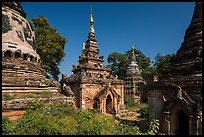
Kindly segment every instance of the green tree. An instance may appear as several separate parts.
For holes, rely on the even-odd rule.
[[[163,56],[158,53],[155,58],[155,61],[153,65],[155,69],[157,74],[160,75],[162,71],[166,69],[170,64],[170,59],[174,56],[176,55],[174,54],[168,54]]]
[[[111,74],[116,75],[118,75],[119,78],[124,79],[125,77],[127,66],[129,62],[127,59],[127,55],[125,54],[121,54],[117,52],[115,52],[111,53],[108,57],[108,63],[112,63],[109,65],[108,65],[111,69]]]
[[[127,51],[123,54],[116,52],[111,53],[108,57],[108,63],[110,63],[109,67],[111,67],[111,74],[116,75],[118,75],[119,78],[124,79],[126,77],[126,73],[127,67],[130,62],[129,58],[131,54],[132,50],[132,49]],[[143,76],[147,76],[151,74],[152,70],[152,68],[150,64],[151,62],[150,58],[146,57],[140,50],[134,49],[134,51],[136,58],[137,63],[141,72],[142,77]]]
[[[39,18],[32,18],[32,21],[34,25],[35,34],[36,44],[36,50],[39,55],[40,55],[42,66],[49,75],[56,80],[58,80],[58,75],[60,74],[59,67],[60,63],[65,55],[64,47],[65,47],[66,42],[66,38],[57,33],[55,28],[52,28],[49,24],[47,19],[42,16],[37,17]]]

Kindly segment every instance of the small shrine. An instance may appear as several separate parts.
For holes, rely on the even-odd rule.
[[[139,67],[136,61],[136,59],[134,51],[134,46],[132,46],[130,58],[130,63],[128,64],[126,76],[125,81],[125,94],[131,95],[134,99],[136,103],[140,103],[141,99],[141,92],[142,92],[140,88],[141,85],[145,84],[145,83],[140,73]]]

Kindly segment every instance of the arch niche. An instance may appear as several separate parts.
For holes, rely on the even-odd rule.
[[[21,54],[20,51],[16,51],[14,57],[15,55],[15,59],[17,59],[21,58]]]
[[[179,135],[189,135],[189,119],[187,114],[182,110],[181,110],[177,112],[177,117],[178,123],[177,130],[176,134]]]
[[[112,114],[113,112],[113,101],[110,94],[109,93],[106,99],[106,113],[108,113]]]
[[[170,110],[170,130],[172,131],[170,131],[172,135],[189,135],[189,134],[190,128],[189,130],[190,125],[189,121],[190,121],[189,117],[190,115],[190,111],[185,104],[177,100],[175,100],[175,104],[173,104],[173,106]]]
[[[12,54],[10,50],[6,50],[8,51],[4,52],[4,57],[7,58],[11,58],[12,56]]]

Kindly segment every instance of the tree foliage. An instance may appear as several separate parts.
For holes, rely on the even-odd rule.
[[[122,54],[121,53],[115,52],[111,53],[108,57],[108,62],[109,64],[110,62],[111,72],[113,75],[118,75],[119,78],[124,79],[126,77],[126,73],[128,65],[130,62],[130,60],[129,60],[132,50],[133,49],[131,49]],[[150,62],[151,64],[151,62],[150,58],[146,57],[140,50],[134,49],[134,51],[136,58],[137,63],[141,72],[142,77],[143,76],[147,76],[151,74],[152,68]]]
[[[56,33],[56,29],[51,27],[49,24],[47,19],[42,16],[37,17],[39,18],[33,18],[32,21],[34,25],[35,34],[36,44],[36,50],[39,55],[40,55],[42,66],[48,74],[50,74],[53,79],[58,80],[58,75],[60,74],[59,67],[60,63],[65,55],[64,47],[65,47],[66,42],[66,38],[62,36],[57,32]]]
[[[111,68],[111,74],[116,75],[118,75],[119,78],[124,79],[126,72],[127,66],[129,63],[130,62],[126,59],[128,58],[126,54],[121,54],[117,52],[115,52],[111,53],[108,57],[108,63],[113,63],[109,65]]]
[[[155,61],[153,65],[155,69],[157,74],[160,75],[162,71],[166,69],[170,64],[170,59],[174,56],[176,55],[174,54],[168,54],[163,56],[158,53],[155,58]]]

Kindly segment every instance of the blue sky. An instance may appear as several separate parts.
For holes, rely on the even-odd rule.
[[[123,53],[131,48],[132,44],[134,44],[135,48],[140,50],[153,61],[158,52],[163,55],[174,53],[179,49],[183,40],[185,32],[192,18],[194,7],[194,2],[90,2],[22,2],[23,8],[27,15],[27,19],[36,18],[41,15],[47,18],[49,23],[52,27],[56,28],[58,33],[67,38],[67,42],[65,48],[65,52],[66,54],[63,62],[61,62],[60,71],[65,74],[71,75],[72,64],[78,65],[78,57],[82,51],[82,43],[87,40],[89,26],[90,8],[93,7],[93,12],[95,35],[98,42],[98,46],[100,51],[99,56],[103,55],[105,60],[104,65],[107,65],[107,58],[110,53],[115,52]]]

